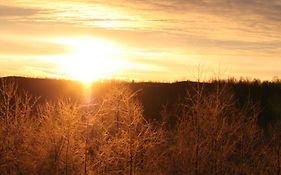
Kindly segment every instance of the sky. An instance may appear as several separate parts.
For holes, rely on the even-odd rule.
[[[201,77],[211,78],[215,76],[219,76],[224,78],[235,77],[257,78],[263,80],[270,80],[281,75],[281,0],[70,0],[0,0],[0,76],[16,75],[23,76],[80,79],[90,79],[107,78],[148,81],[176,81],[196,79],[199,73]]]

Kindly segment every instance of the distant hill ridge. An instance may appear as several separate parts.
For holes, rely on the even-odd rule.
[[[190,81],[186,81],[170,83],[146,82],[134,82],[114,81],[97,82],[93,84],[92,96],[97,97],[104,95],[115,83],[123,84],[130,87],[134,91],[138,91],[138,97],[144,108],[144,113],[147,118],[154,120],[158,120],[160,117],[160,113],[164,105],[168,108],[173,109],[178,102],[184,98],[187,91],[191,91],[198,83]],[[260,105],[261,111],[259,123],[265,126],[268,122],[278,120],[281,116],[281,82],[238,81],[229,80],[227,81],[216,81],[205,83],[199,83],[208,89],[216,88],[217,84],[228,86],[234,94],[237,99],[237,103],[242,106],[251,101]],[[54,100],[60,97],[64,97],[76,99],[80,99],[83,92],[84,87],[82,83],[76,81],[57,79],[34,78],[22,77],[3,77],[1,80],[15,81],[18,86],[19,92],[23,92],[25,91],[31,94],[32,96],[41,97],[40,101],[50,100]]]

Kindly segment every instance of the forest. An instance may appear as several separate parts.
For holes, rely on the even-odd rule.
[[[212,174],[216,175],[231,174],[270,174],[277,175],[281,174],[281,123],[279,119],[281,114],[281,83],[278,79],[273,82],[268,82],[241,80],[215,80],[208,82],[193,82],[189,81],[170,83],[144,82],[129,82],[115,81],[94,83],[92,87],[85,88],[81,83],[65,80],[43,79],[15,77],[1,78],[0,89],[0,175],[17,174],[35,174],[74,175],[78,174],[101,175],[111,174],[146,175],[197,175]]]

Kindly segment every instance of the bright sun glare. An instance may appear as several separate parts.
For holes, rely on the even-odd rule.
[[[64,39],[59,41],[71,47],[71,53],[67,54],[62,64],[63,70],[67,74],[73,79],[85,82],[91,82],[100,79],[112,78],[113,74],[120,70],[122,66],[121,64],[120,53],[121,50],[120,47],[112,42],[100,39],[92,38],[78,38],[74,39]]]

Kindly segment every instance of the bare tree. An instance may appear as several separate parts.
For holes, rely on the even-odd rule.
[[[199,82],[194,88],[189,89],[184,101],[179,104],[179,109],[171,111],[167,108],[162,111],[163,123],[154,123],[145,119],[142,105],[136,99],[138,92],[133,92],[124,86],[116,86],[105,96],[93,103],[83,104],[66,99],[59,99],[52,103],[48,102],[38,107],[34,107],[38,99],[33,98],[26,93],[19,94],[15,82],[0,82],[0,174],[52,174],[56,175],[63,174],[69,175],[74,174],[127,174],[131,175],[144,174],[171,174],[175,175],[188,174],[212,174],[216,175],[229,174],[281,174],[280,122],[268,128],[270,137],[266,140],[263,134],[263,130],[257,125],[258,107],[250,102],[244,107],[238,106],[230,88],[217,82],[216,88],[207,88]],[[174,127],[168,125],[170,116],[177,119]]]
[[[256,169],[257,165],[261,166],[262,158],[264,155],[262,151],[264,143],[262,131],[257,125],[257,116],[258,112],[255,107],[248,111],[240,109],[236,106],[233,96],[226,86],[218,87],[214,90],[208,91],[198,85],[194,92],[188,94],[185,101],[182,105],[182,110],[175,134],[175,144],[172,148],[173,161],[170,165],[174,165],[170,171],[175,174],[260,174],[266,170],[262,167]]]
[[[41,160],[38,165],[39,174],[81,174],[83,169],[84,156],[84,139],[83,135],[85,129],[82,123],[82,112],[78,104],[72,102],[67,100],[59,100],[53,104],[46,103],[40,111],[41,122],[40,125],[41,125],[38,136],[40,137],[39,144]]]
[[[32,138],[34,138],[33,127],[33,122],[32,112],[37,101],[37,99],[33,98],[26,93],[19,95],[17,89],[15,82],[10,82],[6,80],[2,80],[0,90],[0,174],[27,174],[31,173],[34,168],[34,161],[31,155],[32,151]]]
[[[145,174],[151,172],[157,171],[156,166],[157,166],[156,159],[157,158],[161,159],[161,154],[163,153],[156,149],[163,141],[163,134],[144,119],[143,115],[143,111],[140,103],[135,100],[135,93],[130,92],[127,88],[122,87],[113,90],[104,100],[103,105],[104,109],[106,109],[104,114],[99,116],[99,122],[102,126],[102,131],[99,150],[93,168],[96,173],[101,174]]]

